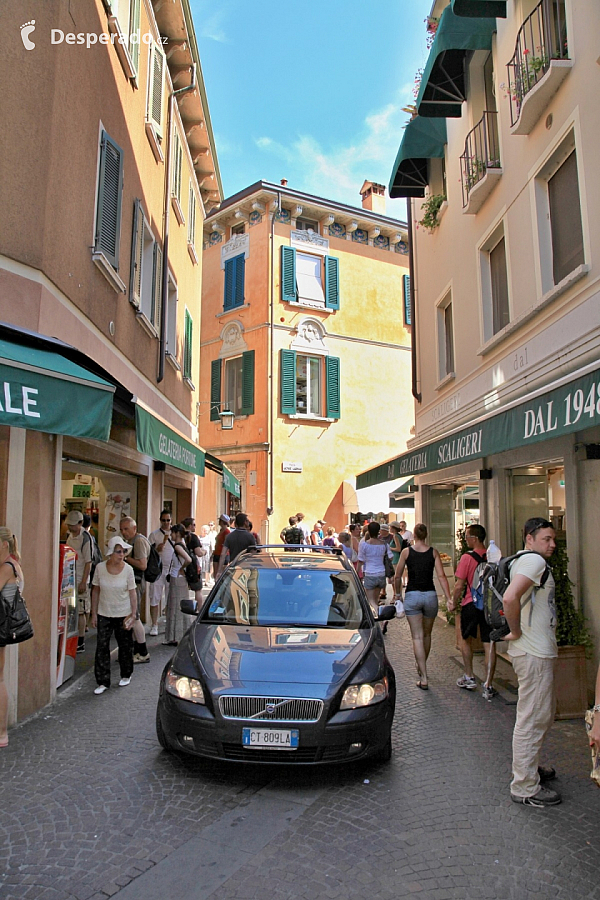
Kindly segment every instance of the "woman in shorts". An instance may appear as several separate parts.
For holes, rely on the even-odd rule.
[[[438,551],[427,543],[427,527],[423,524],[417,524],[414,529],[414,545],[406,548],[401,552],[395,575],[395,600],[402,599],[402,575],[406,566],[408,573],[408,582],[404,596],[404,606],[412,636],[413,648],[419,679],[416,686],[423,690],[428,690],[427,661],[431,647],[431,635],[438,609],[438,601],[433,576],[435,570],[448,603],[450,599],[449,586]]]
[[[359,546],[358,559],[363,566],[364,587],[371,605],[376,609],[379,605],[380,591],[386,588],[386,578],[384,556],[388,556],[391,562],[391,551],[387,543],[379,539],[380,525],[375,521],[369,523],[365,540],[361,542]],[[387,630],[384,625],[383,632]]]

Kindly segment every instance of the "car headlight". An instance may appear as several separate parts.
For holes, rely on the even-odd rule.
[[[201,704],[205,704],[205,699],[202,684],[196,679],[186,677],[178,674],[171,669],[166,675],[165,684],[166,691],[182,699]]]
[[[340,706],[340,710],[353,709],[373,705],[387,698],[389,692],[388,687],[388,681],[387,677],[379,681],[372,683],[357,684],[348,686],[344,692]]]

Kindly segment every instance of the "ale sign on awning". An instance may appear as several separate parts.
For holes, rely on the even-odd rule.
[[[452,465],[477,459],[589,428],[600,423],[600,368],[496,415],[478,422],[457,432],[393,459],[357,476],[357,490],[366,487],[404,476],[415,475],[445,468]]]

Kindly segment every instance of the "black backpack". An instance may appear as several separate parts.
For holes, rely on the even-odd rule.
[[[510,568],[515,559],[536,551],[526,551],[507,557],[502,557],[498,563],[488,562],[481,574],[480,583],[483,588],[483,607],[486,621],[491,629],[490,637],[492,642],[500,641],[511,631],[506,621],[503,606],[503,598],[510,581]],[[540,581],[540,588],[543,588],[550,573],[550,569],[547,565]],[[534,588],[530,598],[532,612],[535,602],[536,588]]]
[[[150,544],[150,551],[147,562],[147,566],[143,573],[145,581],[148,583],[153,583],[157,581],[162,572],[162,562],[154,544]]]
[[[84,539],[85,542],[85,536],[90,541],[91,547],[91,564],[89,581],[92,582],[95,570],[98,564],[103,561],[103,557],[98,545],[93,535],[83,529]]]

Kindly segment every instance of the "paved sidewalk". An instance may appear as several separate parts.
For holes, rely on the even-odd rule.
[[[590,761],[582,721],[556,723],[547,742],[545,762],[556,765],[564,803],[544,811],[512,804],[508,793],[514,700],[483,701],[481,692],[464,692],[454,686],[458,673],[452,630],[438,620],[434,629],[429,692],[418,691],[407,622],[392,622],[386,641],[399,679],[393,761],[387,765],[308,770],[241,768],[181,759],[161,751],[153,734],[158,680],[170,649],[150,638],[151,663],[136,666],[131,685],[95,697],[91,672],[65,691],[55,706],[11,732],[9,748],[0,752],[0,895],[3,900],[102,900],[122,892],[123,900],[160,896],[168,900],[247,900],[254,897],[357,900],[391,900],[416,895],[425,900],[497,898],[600,898],[599,858],[600,794],[589,778]]]

